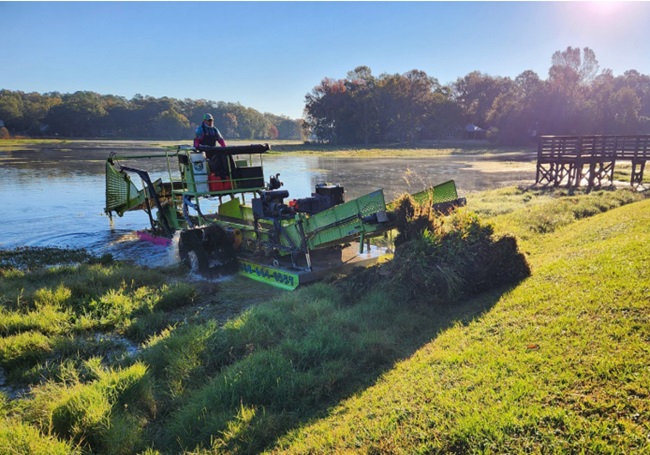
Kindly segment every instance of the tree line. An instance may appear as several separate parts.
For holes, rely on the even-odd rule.
[[[424,140],[483,136],[502,144],[525,144],[541,134],[650,134],[650,77],[632,69],[615,78],[608,68],[599,72],[599,65],[594,52],[587,47],[583,49],[569,47],[553,54],[547,80],[532,71],[525,71],[513,79],[506,77],[496,77],[474,71],[448,85],[441,85],[438,80],[419,70],[413,70],[403,74],[385,74],[375,77],[367,66],[359,66],[342,79],[325,78],[306,97],[306,126],[318,140],[339,144],[415,143]]]
[[[4,124],[4,136],[21,135],[50,137],[54,136],[75,138],[104,137],[146,139],[152,138],[176,140],[192,138],[205,113],[211,113],[215,118],[215,123],[226,139],[301,139],[303,134],[302,121],[267,113],[263,114],[254,109],[245,107],[240,104],[189,99],[181,100],[165,97],[160,98],[138,95],[129,100],[121,96],[103,95],[89,91],[79,91],[71,94],[51,93],[27,93],[2,89],[0,93],[0,119]]]
[[[533,71],[527,70],[514,78],[494,76],[474,71],[446,86],[419,69],[402,74],[382,74],[376,77],[368,66],[358,66],[343,79],[324,78],[305,98],[305,118],[297,120],[258,111],[233,103],[136,95],[131,100],[118,96],[81,91],[70,94],[51,93],[41,94],[0,89],[0,120],[5,122],[0,134],[39,136],[180,139],[192,137],[205,112],[213,113],[217,125],[226,139],[309,139],[334,144],[414,144],[420,141],[466,137],[485,137],[501,144],[525,144],[541,134],[650,134],[650,77],[631,69],[616,78],[610,69],[599,71],[599,64],[592,49],[569,48],[553,53],[547,79],[543,79]]]

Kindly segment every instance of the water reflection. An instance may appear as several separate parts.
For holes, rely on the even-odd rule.
[[[416,158],[405,158],[393,159],[383,158],[373,159],[337,158],[312,156],[292,157],[274,155],[265,159],[267,172],[274,173],[273,169],[277,169],[292,197],[301,197],[308,196],[318,182],[339,183],[345,187],[346,199],[350,200],[383,187],[386,199],[391,200],[406,192],[412,193],[437,184],[453,179],[461,192],[475,191],[529,181],[534,178],[534,168],[530,165],[517,167],[510,172],[506,166],[498,172],[481,170],[481,163],[486,158],[478,157],[446,156],[422,159]]]
[[[174,261],[174,248],[163,248],[139,240],[133,231],[149,226],[147,215],[141,212],[128,213],[123,217],[115,217],[112,224],[104,213],[104,178],[105,160],[112,151],[122,155],[165,153],[159,145],[144,141],[82,141],[70,143],[37,145],[9,150],[0,148],[0,204],[5,224],[0,242],[1,249],[22,246],[50,246],[86,248],[98,254],[109,252],[119,259],[129,259],[144,265],[163,265]],[[468,192],[534,180],[534,165],[513,167],[497,162],[487,172],[483,164],[495,157],[469,156],[450,156],[425,158],[338,158],[316,155],[301,156],[287,153],[279,155],[269,155],[264,158],[266,177],[278,173],[292,199],[309,196],[318,182],[339,183],[345,187],[347,201],[383,187],[387,202],[406,192],[414,192],[451,179],[455,180],[461,196]],[[167,176],[165,161],[138,161],[138,167],[149,170],[154,178]]]

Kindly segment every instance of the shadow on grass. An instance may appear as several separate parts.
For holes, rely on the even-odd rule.
[[[530,270],[513,237],[494,238],[492,228],[467,211],[459,211],[444,219],[436,216],[430,203],[419,204],[408,195],[398,202],[396,225],[400,233],[395,240],[396,252],[393,260],[357,271],[330,284],[320,283],[255,307],[216,331],[214,326],[188,327],[150,344],[141,356],[162,382],[160,390],[169,418],[160,423],[158,438],[169,451],[204,449],[242,453],[255,453],[271,445],[285,433],[314,418],[324,415],[332,406],[372,384],[398,361],[409,357],[422,346],[453,325],[467,322],[492,307],[502,293],[480,294],[503,285],[515,283],[530,275]],[[469,295],[482,295],[470,300],[462,300]]]
[[[134,400],[117,413],[105,411],[106,425],[86,429],[84,439],[99,442],[86,448],[97,453],[120,453],[124,439],[106,429],[122,427],[125,422],[139,422],[128,443],[137,448],[154,447],[162,453],[178,453],[185,450],[243,453],[257,453],[272,446],[287,433],[327,414],[333,406],[374,384],[384,373],[454,325],[468,323],[492,308],[507,287],[464,300],[447,299],[438,291],[457,296],[468,290],[466,273],[473,282],[484,282],[479,273],[468,272],[464,260],[489,266],[497,255],[492,253],[477,256],[478,243],[491,236],[491,230],[480,225],[475,217],[459,217],[454,225],[469,235],[453,235],[448,241],[436,237],[396,255],[401,261],[391,261],[392,267],[377,268],[367,288],[357,286],[361,281],[347,281],[347,286],[319,283],[292,293],[282,294],[242,313],[222,325],[208,314],[162,330],[145,330],[152,336],[137,355],[120,359],[107,357],[103,347],[93,343],[92,334],[128,335],[135,318],[142,318],[151,313],[159,316],[192,301],[189,287],[166,288],[166,273],[114,264],[68,267],[3,277],[1,286],[24,288],[24,308],[14,308],[21,317],[46,305],[56,309],[69,308],[72,314],[63,330],[73,337],[66,343],[47,338],[53,355],[67,357],[65,369],[79,369],[88,357],[100,355],[105,358],[101,368],[129,368],[137,364],[145,367],[152,384],[151,412],[143,412]],[[437,250],[438,241],[451,242],[459,248],[447,248],[446,263],[434,262],[428,256]],[[38,371],[67,393],[66,384],[58,384],[60,365]],[[441,271],[447,264],[446,285],[438,286],[430,279],[432,269]],[[110,391],[101,389],[96,399],[108,406],[116,406]],[[97,392],[94,382],[74,384],[75,391],[88,389]],[[15,367],[33,370],[36,359]],[[63,428],[56,432],[65,439],[69,429]],[[467,241],[472,247],[460,248]],[[485,266],[486,271],[499,269]]]
[[[344,302],[334,287],[320,284],[279,298],[274,302],[254,308],[220,330],[206,329],[209,333],[194,328],[181,331],[143,351],[143,358],[151,367],[158,379],[166,382],[169,417],[157,424],[156,438],[170,454],[183,450],[218,450],[236,453],[256,453],[272,446],[282,436],[312,420],[325,416],[333,406],[372,385],[397,362],[406,359],[445,330],[458,324],[467,324],[490,309],[507,289],[502,288],[456,304],[429,305],[424,295],[420,303],[407,303],[379,293],[370,293],[354,303]],[[184,392],[184,396],[175,400],[170,396]]]

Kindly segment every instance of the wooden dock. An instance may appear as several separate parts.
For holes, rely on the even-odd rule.
[[[643,176],[646,162],[650,159],[650,135],[630,135],[628,136],[543,136],[539,137],[536,179],[536,184],[543,186],[565,186],[573,188],[585,185],[590,188],[612,185],[614,170],[616,162],[625,161],[631,162],[632,168],[630,183],[632,187],[643,187]]]

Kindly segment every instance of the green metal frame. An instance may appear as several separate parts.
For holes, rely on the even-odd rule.
[[[284,290],[295,290],[299,284],[299,274],[282,269],[263,265],[239,258],[239,274],[248,278],[265,283]]]
[[[293,255],[299,253],[304,254],[307,262],[307,268],[311,268],[310,251],[329,246],[344,244],[358,239],[362,253],[365,239],[382,234],[393,227],[385,213],[394,208],[395,201],[387,206],[381,189],[315,214],[297,213],[286,219],[268,219],[255,217],[251,206],[246,204],[245,193],[250,193],[254,198],[263,187],[248,187],[244,179],[234,179],[229,159],[229,173],[233,187],[229,190],[201,192],[196,191],[196,178],[192,165],[191,154],[197,152],[193,147],[179,146],[173,151],[169,150],[162,154],[130,156],[111,156],[106,163],[106,211],[109,215],[114,211],[121,217],[127,210],[147,209],[151,217],[152,203],[146,189],[139,190],[132,181],[128,173],[115,166],[115,161],[160,158],[166,159],[169,183],[154,182],[155,198],[162,197],[164,203],[156,199],[158,225],[177,230],[195,225],[199,226],[215,222],[227,229],[236,230],[241,233],[241,248],[251,251],[261,247],[272,248],[281,256]],[[299,283],[299,274],[273,266],[265,265],[239,258],[239,273],[250,278],[284,289],[295,289]],[[421,203],[431,199],[434,204],[455,201],[458,197],[454,181],[448,181],[412,196]],[[218,197],[220,202],[217,215],[203,216],[200,207],[200,197]],[[253,168],[253,154],[249,154],[248,160],[238,160],[234,163],[238,169]],[[233,199],[223,202],[220,198],[229,194]],[[189,206],[194,208],[197,214],[189,216]],[[259,153],[259,169],[263,166],[262,153]],[[179,168],[174,171],[175,163]]]

